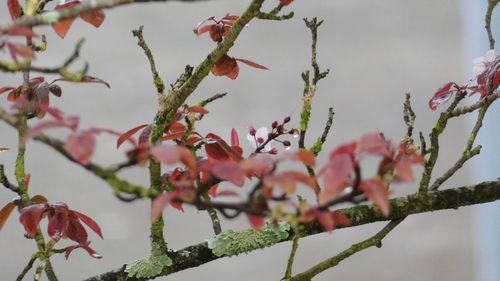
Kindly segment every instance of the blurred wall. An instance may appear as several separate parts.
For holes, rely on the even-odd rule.
[[[402,119],[402,106],[405,92],[411,92],[417,119],[416,129],[427,133],[439,114],[428,109],[427,101],[442,84],[449,81],[468,81],[462,60],[465,52],[460,4],[452,0],[430,1],[387,0],[377,1],[345,0],[298,0],[289,7],[297,13],[293,20],[281,22],[254,21],[247,27],[230,53],[232,56],[249,59],[269,67],[271,71],[260,71],[242,65],[238,80],[208,76],[188,102],[194,102],[218,92],[229,92],[227,98],[209,105],[210,114],[198,125],[201,133],[213,132],[228,137],[231,128],[236,128],[242,136],[248,125],[263,126],[289,115],[297,122],[300,110],[302,87],[300,73],[310,66],[310,36],[301,18],[316,16],[325,20],[319,32],[318,55],[320,67],[331,69],[331,74],[320,83],[313,108],[311,136],[321,133],[328,107],[332,106],[336,112],[332,133],[326,145],[328,149],[377,129],[396,142],[404,135],[405,129]],[[154,115],[156,100],[148,64],[130,31],[144,24],[144,34],[154,54],[162,78],[168,83],[173,82],[186,65],[200,62],[213,47],[213,43],[205,37],[198,38],[191,32],[197,22],[211,15],[240,14],[249,1],[219,0],[193,4],[171,3],[137,4],[106,11],[107,19],[98,30],[78,19],[64,40],[57,38],[49,27],[36,28],[36,32],[48,34],[48,51],[38,56],[36,65],[57,65],[70,53],[79,37],[87,38],[79,60],[90,62],[90,74],[112,83],[111,91],[101,85],[76,85],[62,82],[63,97],[51,101],[67,113],[81,116],[82,128],[93,126],[109,127],[122,131],[150,121]],[[94,217],[103,228],[105,241],[91,235],[93,245],[105,258],[95,261],[82,251],[73,253],[68,262],[61,256],[54,257],[54,265],[62,280],[77,280],[111,269],[148,254],[149,204],[144,201],[127,204],[115,199],[107,185],[41,144],[29,141],[27,169],[32,174],[31,193],[45,194],[52,202],[65,201],[70,207]],[[315,280],[452,280],[474,280],[471,208],[411,216],[385,239],[383,248],[365,250],[319,276]],[[280,280],[284,271],[290,243],[283,243],[272,248],[235,258],[221,260],[157,280]],[[384,225],[378,223],[302,239],[298,253],[296,271],[300,271],[375,233]],[[13,280],[21,270],[36,246],[23,238],[21,226],[14,215],[0,233],[0,280]],[[212,235],[208,216],[191,209],[182,214],[168,209],[166,213],[166,236],[170,247],[177,249],[205,240]],[[440,174],[458,158],[465,141],[466,122],[454,120],[443,137],[442,155],[436,175]],[[115,150],[115,137],[99,137],[98,151],[92,160],[105,165],[122,160],[125,149]],[[15,131],[1,123],[1,146],[16,147]],[[135,168],[125,172],[124,176],[135,182],[147,184],[145,169]],[[15,149],[0,155],[0,162],[5,164],[12,179]],[[466,174],[467,166],[446,185],[450,187],[472,183]],[[0,86],[20,84],[21,76],[1,73]],[[224,229],[248,227],[247,221],[241,220],[223,222]],[[416,184],[396,187],[395,196],[416,191]],[[0,204],[9,201],[14,195],[0,188]],[[4,24],[9,18],[5,9],[0,9],[0,19]],[[0,97],[0,106],[9,107],[4,97]],[[483,33],[482,27],[472,32]],[[58,130],[55,135],[64,136]]]

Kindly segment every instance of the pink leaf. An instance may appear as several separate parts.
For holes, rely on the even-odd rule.
[[[233,128],[232,127],[231,134],[231,146],[238,146],[240,145],[239,140],[238,134],[236,130]]]
[[[374,179],[365,180],[361,182],[360,187],[364,194],[379,208],[383,215],[387,217],[389,214],[389,190],[380,179],[372,178]]]
[[[214,165],[211,170],[212,174],[216,177],[222,180],[226,180],[240,187],[243,186],[245,179],[245,172],[240,168],[239,164],[231,160],[223,162],[219,164]]]
[[[72,158],[83,165],[86,165],[90,163],[90,159],[95,149],[96,143],[95,136],[89,131],[85,131],[79,134],[73,133],[69,135],[64,146],[64,148]]]
[[[358,152],[363,153],[371,154],[384,157],[390,159],[393,155],[391,148],[391,143],[383,138],[378,132],[363,135],[361,139],[358,142],[357,148]]]
[[[26,135],[26,139],[32,138],[42,133],[44,130],[52,128],[58,128],[65,127],[70,129],[74,131],[78,126],[79,122],[79,118],[75,116],[71,116],[64,119],[59,120],[55,120],[43,121],[39,123],[35,126],[29,129]]]
[[[329,160],[331,161],[322,169],[318,175],[318,177],[324,177],[325,186],[321,191],[319,195],[319,204],[325,204],[331,200],[342,190],[346,187],[350,185],[350,176],[354,168],[354,164],[351,155],[347,154],[339,154]]]
[[[161,162],[169,165],[177,163],[177,162],[181,162],[191,169],[193,170],[196,169],[196,161],[190,151],[184,147],[176,145],[161,144],[163,145],[154,146],[151,150],[151,154],[157,159]]]

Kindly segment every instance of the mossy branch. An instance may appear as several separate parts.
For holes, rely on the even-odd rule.
[[[455,209],[476,204],[480,204],[500,200],[500,180],[495,181],[483,182],[475,185],[459,187],[458,188],[434,191],[429,192],[425,194],[416,193],[408,196],[391,199],[390,204],[391,211],[388,217],[383,216],[377,208],[372,205],[364,205],[338,210],[339,212],[348,216],[351,220],[353,224],[344,227],[340,226],[338,228],[352,227],[380,221],[388,221],[397,220],[410,215],[449,209]],[[172,266],[166,268],[162,271],[161,276],[167,275],[172,273],[199,266],[220,258],[213,254],[206,242],[185,248],[181,250],[168,253],[174,262]],[[125,276],[124,266],[117,269],[85,280],[85,281],[91,281],[119,280]],[[303,226],[302,237],[304,237],[325,232],[319,223],[315,222]],[[293,231],[290,231],[289,237],[281,242],[290,240],[294,235]]]
[[[44,143],[58,152],[70,161],[81,166],[103,180],[108,183],[115,193],[119,195],[124,194],[128,194],[140,198],[154,197],[157,193],[152,193],[146,188],[129,182],[117,176],[116,172],[111,168],[105,168],[91,162],[87,165],[84,165],[75,160],[68,154],[64,148],[64,142],[60,140],[53,138],[43,134],[34,137],[34,140]],[[18,118],[1,108],[0,109],[0,119],[16,129],[19,124]]]
[[[163,97],[165,87],[164,83],[159,74],[157,70],[153,55],[149,47],[145,41],[143,35],[143,26],[140,26],[140,28],[132,31],[134,38],[135,36],[138,40],[138,44],[143,50],[149,62],[151,70],[153,77],[153,82],[154,84],[160,99]]]

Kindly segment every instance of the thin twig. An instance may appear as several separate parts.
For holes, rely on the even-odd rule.
[[[10,182],[7,177],[5,173],[4,166],[3,164],[0,164],[0,183],[4,185],[7,188],[14,192],[18,193],[19,191],[18,187],[17,187],[11,183]]]
[[[321,152],[323,144],[324,144],[327,138],[329,132],[333,123],[334,112],[332,107],[330,107],[328,111],[328,117],[322,134],[317,140],[315,143],[309,150],[316,155],[317,155]]]
[[[153,82],[157,90],[160,100],[164,94],[165,85],[163,81],[158,73],[155,63],[153,55],[149,47],[145,41],[143,35],[143,26],[140,26],[140,28],[132,31],[134,37],[137,37],[138,41],[138,45],[142,48],[149,62],[151,70],[153,77]]]
[[[414,141],[412,135],[413,137],[414,124],[416,117],[411,105],[411,98],[410,93],[406,93],[403,112],[403,118],[407,128],[406,138],[409,140],[409,145],[413,145]]]
[[[449,170],[444,173],[441,177],[437,178],[430,188],[430,190],[437,190],[441,185],[458,171],[469,159],[479,154],[481,150],[481,146],[476,146],[473,150],[472,147],[477,136],[482,126],[485,115],[489,107],[495,99],[491,99],[481,107],[474,126],[469,136],[465,145],[464,150],[460,158]]]
[[[23,280],[25,276],[33,266],[34,262],[38,259],[38,255],[36,254],[34,254],[30,259],[27,264],[23,269],[21,273],[20,273],[16,279],[16,281],[21,281]]]
[[[75,72],[71,72],[66,69],[80,56],[80,50],[85,40],[84,39],[80,39],[75,46],[73,51],[64,61],[60,66],[52,67],[46,67],[32,66],[30,61],[25,61],[18,64],[11,62],[4,62],[0,61],[0,70],[6,72],[17,72],[21,71],[24,72],[28,71],[44,73],[51,74],[60,74],[67,78],[75,76],[82,76],[78,74],[82,74],[85,71]]]
[[[494,9],[497,4],[500,3],[500,0],[488,0],[488,5],[487,10],[485,16],[485,28],[487,32],[490,48],[492,50],[494,50],[495,42],[495,40],[492,33],[491,26],[491,20]]]
[[[358,252],[370,247],[376,246],[380,248],[382,246],[381,241],[400,223],[405,219],[403,218],[392,221],[376,234],[370,238],[361,242],[357,243],[335,256],[325,260],[320,263],[301,273],[296,275],[286,281],[310,281],[313,277],[322,272],[337,265],[342,261]]]
[[[292,241],[292,246],[290,254],[288,260],[286,270],[284,276],[281,280],[287,280],[291,278],[292,274],[293,265],[295,258],[296,252],[298,248],[299,244],[299,241],[301,237],[300,230],[296,230],[298,231],[295,231],[294,237]]]

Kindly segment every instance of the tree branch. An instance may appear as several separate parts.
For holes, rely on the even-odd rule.
[[[476,204],[480,204],[500,200],[500,180],[495,181],[485,182],[470,186],[465,186],[452,189],[433,191],[424,194],[416,193],[408,196],[396,198],[390,200],[391,211],[388,217],[384,217],[376,207],[372,205],[363,205],[339,210],[337,211],[348,216],[353,223],[349,226],[340,226],[337,228],[351,227],[375,222],[395,220],[403,218],[410,215],[448,209],[455,209]],[[168,253],[174,262],[172,266],[164,268],[160,275],[162,276],[181,271],[190,268],[196,267],[220,258],[214,255],[206,242],[184,248],[181,250]],[[117,280],[126,276],[124,271],[125,265],[118,269],[93,277],[87,279],[84,281],[94,281]],[[324,232],[322,227],[317,221],[303,226],[302,237],[308,236]],[[280,242],[291,240],[294,236],[291,230],[289,237]]]
[[[347,258],[348,258],[356,253],[373,246],[381,247],[381,243],[382,239],[386,236],[400,223],[405,219],[403,218],[394,220],[389,223],[381,230],[375,235],[368,239],[355,244],[343,251],[337,255],[325,260],[305,271],[289,279],[284,279],[287,281],[310,281],[313,277],[322,272],[337,265],[342,261]]]
[[[88,1],[76,6],[61,10],[46,12],[38,15],[21,17],[12,22],[0,27],[0,35],[4,34],[14,28],[19,26],[30,27],[53,24],[53,23],[58,22],[75,17],[88,12],[101,9],[108,9],[119,6],[135,3],[158,2],[171,2],[175,1],[182,2],[197,2],[208,1],[206,0],[102,0],[98,1]]]

